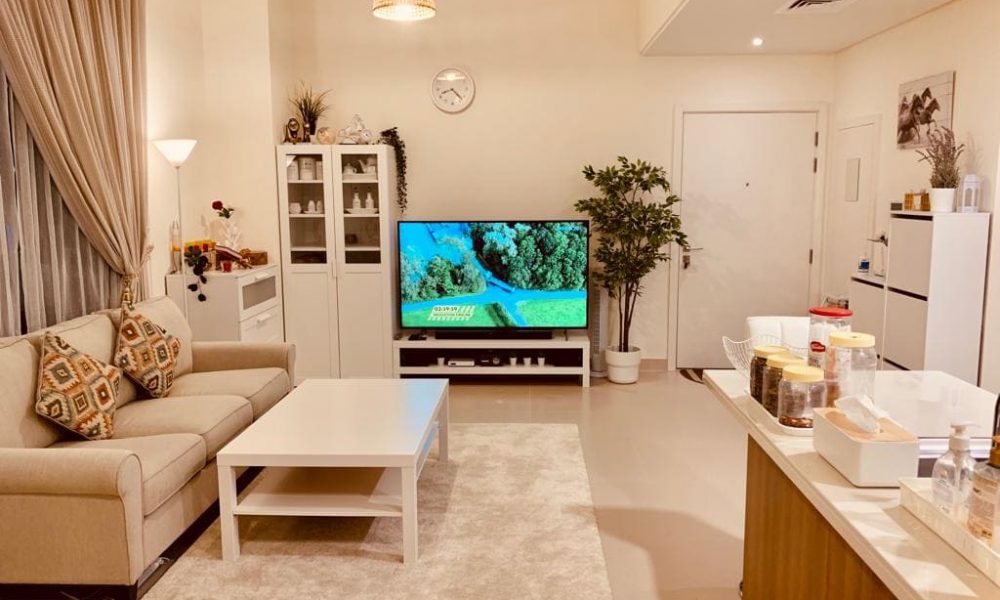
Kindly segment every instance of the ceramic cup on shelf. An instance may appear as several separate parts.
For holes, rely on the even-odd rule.
[[[510,357],[509,358],[509,365],[513,367],[517,365],[517,358],[516,356],[512,356]]]
[[[292,214],[301,214],[302,210],[301,204],[297,202],[289,203],[289,212]]]
[[[445,364],[445,358],[443,357],[437,357],[437,364],[440,366],[444,366]]]
[[[540,356],[537,360],[539,366],[545,366],[546,362],[546,358],[544,356]]]
[[[524,366],[531,366],[532,364],[532,357],[527,356],[523,358],[523,362]]]

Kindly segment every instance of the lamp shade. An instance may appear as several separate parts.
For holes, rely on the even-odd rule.
[[[197,142],[192,139],[168,139],[154,141],[153,144],[157,149],[173,167],[179,167],[183,165],[193,150]]]
[[[437,11],[435,0],[374,0],[372,11],[374,16],[383,19],[395,21],[419,21],[434,17]]]

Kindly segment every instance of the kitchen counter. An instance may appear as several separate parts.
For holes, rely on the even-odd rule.
[[[748,432],[747,528],[744,579],[746,600],[898,598],[932,600],[1000,599],[1000,589],[900,505],[898,489],[855,488],[813,450],[812,438],[783,435],[748,412],[747,381],[735,371],[706,371],[704,381],[721,403]],[[946,436],[952,418],[970,419],[989,430],[995,396],[943,373],[879,372],[876,384],[876,402],[888,410],[892,416],[927,441]],[[782,557],[780,565],[770,557]]]

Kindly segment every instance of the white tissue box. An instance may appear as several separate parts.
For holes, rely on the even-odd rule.
[[[838,409],[824,408],[815,410],[813,436],[814,449],[856,487],[889,487],[898,488],[900,477],[916,477],[919,464],[919,439],[911,433],[912,438],[904,441],[871,441],[858,439],[831,422],[828,415]]]

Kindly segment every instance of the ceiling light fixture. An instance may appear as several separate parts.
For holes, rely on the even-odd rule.
[[[436,15],[436,0],[373,0],[372,14],[376,17],[382,19],[394,21],[419,21],[429,19]]]
[[[754,47],[759,47],[763,46],[765,40],[761,37],[754,37],[751,42]]]

